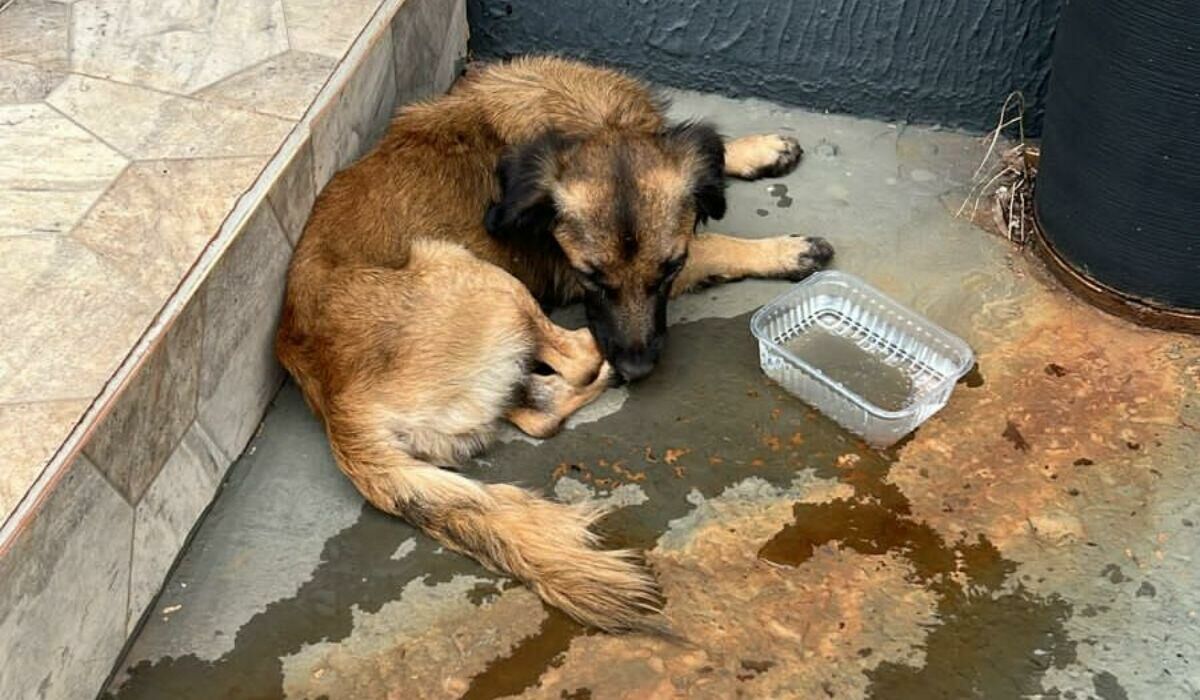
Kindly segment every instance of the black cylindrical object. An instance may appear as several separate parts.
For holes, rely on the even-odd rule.
[[[1044,241],[1057,261],[1096,288],[1147,306],[1190,315],[1200,312],[1200,0],[1068,0],[1063,10],[1055,43],[1037,186],[1036,203]]]

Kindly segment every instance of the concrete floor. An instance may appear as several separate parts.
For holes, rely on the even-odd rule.
[[[655,375],[632,389],[612,390],[560,435],[542,444],[510,434],[476,461],[475,476],[544,488],[564,499],[599,497],[620,506],[603,526],[609,543],[644,548],[665,589],[668,613],[691,645],[590,633],[544,606],[528,591],[436,546],[407,525],[368,509],[332,464],[324,438],[292,385],[285,388],[162,592],[153,615],[119,666],[109,691],[117,698],[850,698],[1200,698],[1200,590],[1194,570],[1199,557],[1200,341],[1139,329],[1095,312],[1058,290],[1036,263],[1001,240],[953,217],[983,148],[975,136],[781,109],[772,105],[680,93],[675,112],[713,117],[729,135],[780,128],[799,137],[809,154],[796,173],[779,181],[733,184],[730,215],[712,228],[752,236],[799,231],[827,236],[838,249],[837,267],[857,274],[966,339],[978,353],[978,369],[958,387],[948,407],[897,449],[873,452],[763,378],[748,327],[749,313],[787,286],[753,281],[714,289],[675,302],[669,350]]]

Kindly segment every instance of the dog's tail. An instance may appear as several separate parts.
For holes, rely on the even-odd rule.
[[[652,632],[670,636],[669,627],[660,612],[658,588],[653,576],[627,550],[599,550],[590,526],[605,514],[605,508],[587,504],[568,505],[549,501],[521,488],[500,484],[483,484],[414,457],[379,436],[347,434],[330,427],[329,433],[336,460],[367,500],[381,510],[403,517],[446,547],[472,557],[489,568],[518,578],[546,601],[581,622],[611,632]]]

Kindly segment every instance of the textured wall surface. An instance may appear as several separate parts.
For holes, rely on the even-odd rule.
[[[1040,123],[1040,108],[1046,87],[1053,32],[1060,0],[609,0],[469,0],[472,49],[479,58],[493,58],[528,52],[554,52],[618,65],[664,84],[742,96],[755,96],[816,109],[979,129],[993,126],[1005,94],[1021,88],[1034,104],[1030,114],[1035,130]]]

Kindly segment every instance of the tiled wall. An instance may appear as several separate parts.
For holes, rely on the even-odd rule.
[[[284,375],[272,353],[273,336],[281,306],[286,266],[317,192],[336,171],[353,161],[382,133],[395,104],[439,93],[448,87],[466,53],[466,16],[462,0],[404,0],[392,20],[370,38],[358,66],[325,89],[338,91],[323,110],[299,126],[310,134],[292,148],[269,181],[256,184],[244,198],[255,203],[226,250],[122,388],[77,455],[62,471],[0,560],[0,698],[87,698],[96,695],[128,635],[143,617],[198,517],[212,500],[227,469],[249,441]]]

